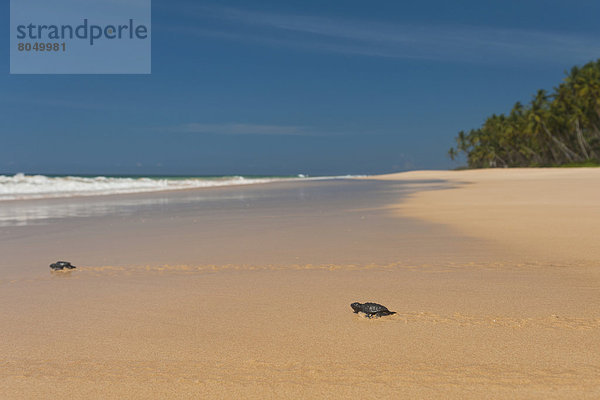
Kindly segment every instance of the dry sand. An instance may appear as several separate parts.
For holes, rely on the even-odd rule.
[[[277,201],[285,206],[228,208],[222,218],[211,222],[221,207],[213,207],[194,225],[188,211],[171,211],[120,218],[93,218],[86,224],[66,220],[39,227],[4,228],[0,249],[5,261],[0,266],[0,398],[14,399],[231,398],[441,398],[594,399],[600,397],[600,286],[599,251],[593,240],[600,232],[600,169],[548,170],[416,172],[380,177],[378,184],[349,183],[324,192],[310,192],[315,184],[298,186],[307,203]],[[41,254],[74,242],[82,249],[67,254],[92,261],[70,273],[38,273],[25,265],[41,262]],[[355,301],[380,301],[398,314],[372,321],[352,313],[348,304]],[[8,266],[26,260],[22,274],[11,274]],[[284,192],[273,185],[265,199]],[[211,263],[192,263],[203,254]],[[419,191],[406,197],[403,186]],[[214,192],[249,193],[244,189]],[[358,192],[343,192],[354,184]]]
[[[508,169],[452,171],[415,171],[406,173],[378,176],[374,179],[402,180],[407,182],[431,179],[440,179],[452,183],[455,187],[434,191],[424,191],[412,196],[410,200],[394,206],[401,215],[406,215],[449,226],[464,234],[492,241],[514,251],[518,260],[529,259],[553,262],[587,262],[596,263],[600,261],[600,168],[560,168],[556,169]]]

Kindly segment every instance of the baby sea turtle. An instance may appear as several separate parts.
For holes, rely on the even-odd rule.
[[[355,313],[361,312],[365,314],[368,318],[372,318],[374,316],[378,317],[390,315],[397,313],[390,311],[384,306],[376,303],[369,302],[362,304],[358,302],[353,302],[351,306]]]
[[[53,270],[74,269],[77,267],[66,261],[57,261],[57,262],[50,265],[50,268]]]

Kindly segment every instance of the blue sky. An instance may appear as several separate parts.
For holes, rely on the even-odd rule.
[[[152,75],[9,75],[8,39],[0,43],[3,59],[0,83],[0,173],[161,174],[355,174],[455,167],[446,155],[458,130],[478,127],[488,114],[508,111],[515,101],[526,102],[538,88],[552,89],[571,66],[600,58],[599,23],[600,5],[599,1],[423,1],[419,2],[311,1],[152,1]],[[9,2],[3,2],[1,29],[8,31]]]

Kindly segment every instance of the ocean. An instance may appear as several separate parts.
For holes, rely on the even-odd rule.
[[[351,176],[309,177],[301,174],[296,176],[83,176],[29,175],[18,173],[14,175],[0,175],[0,201],[38,199],[104,195],[137,193],[212,187],[254,184],[298,180],[344,179]]]

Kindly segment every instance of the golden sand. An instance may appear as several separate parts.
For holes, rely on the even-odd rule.
[[[600,290],[599,249],[591,244],[600,232],[600,170],[545,170],[438,172],[416,172],[376,178],[409,181],[426,189],[381,210],[361,210],[343,217],[359,221],[340,226],[329,256],[309,237],[313,235],[326,242],[328,215],[319,215],[319,223],[302,219],[300,231],[284,225],[279,238],[260,233],[264,226],[255,226],[258,238],[266,242],[261,255],[247,257],[259,262],[120,264],[83,265],[75,271],[0,278],[0,398],[15,399],[116,399],[213,398],[218,399],[381,398],[498,399],[594,399],[600,397]],[[398,314],[372,321],[350,311],[350,302],[374,300],[387,306]],[[316,262],[304,262],[286,247],[288,239],[301,240],[303,253],[315,248]],[[181,258],[182,249],[162,238],[155,244],[174,259]],[[452,187],[435,191],[418,180],[441,179],[452,183]],[[410,225],[411,235],[396,233],[396,223]],[[274,262],[268,262],[263,250],[273,245]],[[386,242],[391,237],[398,241],[397,251]],[[99,247],[103,236],[98,235],[92,236]],[[371,254],[358,243],[370,243]]]
[[[464,234],[492,241],[516,252],[519,259],[533,259],[554,262],[563,261],[570,262],[600,262],[600,247],[598,239],[600,235],[600,168],[560,168],[556,169],[507,169],[452,171],[420,171],[380,176],[375,178],[408,181],[439,179],[455,184],[454,188],[420,192],[396,207],[402,215],[408,215],[440,224],[445,224]]]

